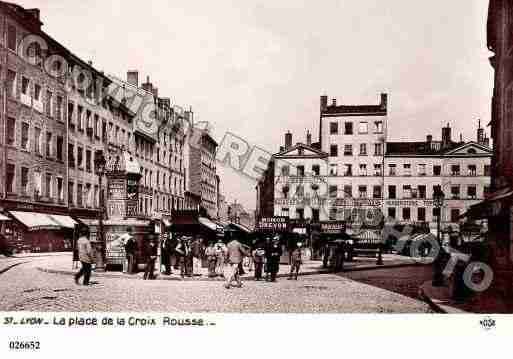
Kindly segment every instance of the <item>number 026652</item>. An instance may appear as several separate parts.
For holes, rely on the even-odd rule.
[[[39,350],[40,348],[40,342],[38,341],[9,341],[9,349],[12,350]]]

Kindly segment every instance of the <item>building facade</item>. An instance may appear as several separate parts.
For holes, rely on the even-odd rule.
[[[162,219],[173,211],[187,209],[186,190],[189,182],[198,181],[198,202],[204,206],[214,218],[217,214],[219,178],[216,174],[215,157],[217,145],[210,135],[202,136],[197,161],[191,162],[186,147],[193,113],[171,104],[169,97],[159,97],[158,88],[151,83],[148,77],[145,83],[139,84],[139,71],[128,71],[126,81],[96,69],[91,62],[82,60],[43,31],[38,9],[26,9],[10,3],[0,2],[0,79],[5,85],[0,93],[2,112],[0,116],[0,211],[12,221],[2,222],[1,231],[10,240],[17,240],[29,250],[52,250],[65,249],[64,237],[69,237],[77,219],[87,224],[99,218],[100,198],[107,199],[107,180],[104,176],[101,182],[95,167],[96,156],[105,156],[108,166],[116,165],[122,154],[140,167],[141,180],[139,184],[137,207],[129,211],[142,219]],[[28,35],[36,35],[46,44],[47,49],[33,41],[23,41]],[[58,55],[59,59],[48,67],[45,62],[50,55]],[[189,172],[188,167],[191,163],[198,164],[198,171]],[[37,243],[37,238],[43,238],[46,244]],[[33,243],[25,243],[29,237],[34,239]]]
[[[285,134],[285,144],[272,158],[267,169],[257,185],[257,214],[259,218],[275,216],[313,223],[322,222],[345,222],[349,228],[363,224],[378,225],[383,217],[392,223],[429,225],[434,230],[439,210],[433,206],[433,191],[438,188],[444,191],[446,200],[441,210],[441,226],[458,229],[461,217],[471,206],[484,199],[490,191],[491,150],[483,128],[479,125],[475,141],[453,141],[449,124],[443,128],[441,140],[435,141],[431,135],[426,136],[426,140],[414,142],[409,141],[395,142],[387,140],[387,95],[381,95],[381,104],[366,106],[337,106],[335,102],[327,107],[327,97],[321,97],[321,137],[319,143],[312,143],[308,132],[306,144],[298,143],[292,147],[292,133]]]

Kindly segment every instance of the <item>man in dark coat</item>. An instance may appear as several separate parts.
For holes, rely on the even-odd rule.
[[[269,249],[268,261],[268,268],[270,275],[270,279],[271,283],[276,281],[276,276],[279,270],[280,258],[282,254],[282,251],[280,243],[278,237],[276,237],[273,241]]]
[[[130,236],[126,242],[124,247],[128,265],[127,266],[127,274],[131,274],[135,272],[135,261],[136,255],[137,245],[133,237]]]
[[[181,276],[183,279],[186,275],[189,276],[187,268],[188,264],[188,261],[189,257],[192,259],[190,252],[191,252],[189,242],[188,244],[188,239],[184,236],[179,239],[179,241],[177,246],[174,251],[178,254],[179,258]]]
[[[265,275],[265,280],[268,281],[269,279],[270,272],[269,270],[269,266],[271,261],[271,257],[270,253],[271,253],[272,242],[270,237],[267,237],[264,245],[265,257],[264,255],[265,261],[265,269],[264,267]]]
[[[165,233],[165,236],[162,242],[161,247],[161,262],[165,269],[164,272],[165,275],[170,275],[172,274],[171,265],[171,257],[170,259],[171,253],[170,242],[169,235]]]
[[[146,251],[146,263],[145,272],[143,278],[144,279],[150,279],[150,280],[155,278],[154,274],[155,260],[156,262],[158,252],[156,243],[152,240],[148,243],[148,245]]]

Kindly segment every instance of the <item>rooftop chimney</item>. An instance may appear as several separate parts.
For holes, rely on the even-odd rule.
[[[333,98],[332,101],[332,106],[335,106],[333,107],[337,106],[337,102],[336,98]]]
[[[148,75],[147,78],[146,83],[144,83],[142,84],[142,88],[147,91],[153,93],[153,87],[151,81],[150,83],[150,78]]]
[[[382,93],[381,95],[381,99],[380,106],[384,109],[386,110],[388,105],[388,95],[386,93]]]
[[[460,135],[460,143],[463,143],[463,136],[461,132]]]
[[[26,9],[26,12],[30,14],[35,18],[38,20],[40,20],[40,9],[36,8],[32,8],[34,9]]]
[[[477,141],[479,144],[483,144],[485,143],[485,139],[484,128],[481,128],[480,120],[479,118],[478,123],[477,137]]]
[[[284,151],[285,147],[284,146],[280,146],[279,151],[282,152]]]
[[[426,141],[427,143],[431,143],[433,138],[433,136],[429,134],[429,135],[426,136]]]
[[[292,147],[292,135],[289,130],[285,135],[285,149],[290,149],[288,148]]]
[[[128,83],[138,88],[139,86],[138,76],[139,74],[137,70],[130,70],[128,71],[127,72],[127,83]]]
[[[155,98],[158,98],[158,88],[156,87],[152,87],[152,92]]]
[[[311,146],[311,141],[312,139],[311,134],[309,130],[307,130],[306,139],[306,144],[309,146]]]
[[[442,147],[444,148],[448,147],[451,143],[451,129],[449,125],[449,123],[447,123],[447,126],[442,128]]]
[[[322,95],[320,98],[320,108],[321,112],[324,112],[327,108],[328,101],[328,97],[326,95]]]

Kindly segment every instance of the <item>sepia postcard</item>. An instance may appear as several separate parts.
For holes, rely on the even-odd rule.
[[[402,1],[396,0],[120,1],[0,0],[0,337],[7,356],[20,352],[50,353],[76,351],[83,339],[107,350],[104,355],[151,355],[166,339],[148,351],[130,339],[156,329],[155,339],[168,332],[194,348],[209,332],[213,335],[203,343],[227,340],[221,332],[239,342],[244,357],[253,337],[294,344],[280,347],[288,355],[321,355],[317,347],[297,348],[311,338],[304,332],[318,333],[317,340],[334,343],[338,335],[360,339],[377,331],[442,336],[470,331],[465,340],[510,327],[513,299],[513,0]],[[372,349],[359,344],[357,350],[369,353],[390,343],[382,337]],[[112,343],[123,343],[125,352],[117,353]],[[71,337],[62,345],[55,341],[63,335]],[[406,327],[400,314],[412,320]]]

